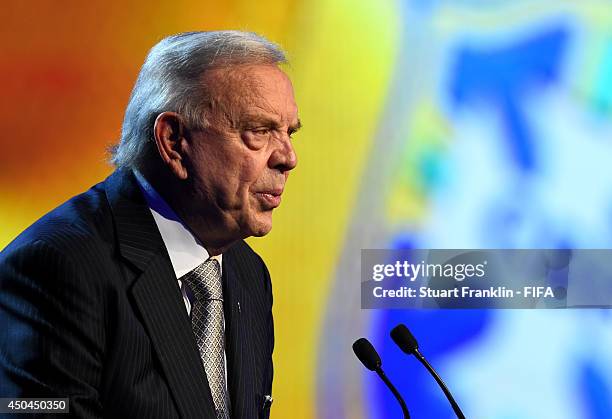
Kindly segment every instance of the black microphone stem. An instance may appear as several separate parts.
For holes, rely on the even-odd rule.
[[[397,390],[386,376],[384,372],[381,368],[377,368],[375,371],[391,391],[397,400],[400,405],[404,415],[404,419],[410,419],[410,417],[407,406]]]
[[[445,384],[433,368],[425,358],[418,350],[414,350],[414,354],[416,357],[425,367],[435,379],[438,384],[446,396],[452,407],[455,413],[459,419],[465,419],[465,416],[454,399],[452,395]]]

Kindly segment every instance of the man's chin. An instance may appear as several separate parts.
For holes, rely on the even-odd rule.
[[[249,236],[254,237],[262,237],[268,234],[271,229],[271,228],[267,230],[262,230],[256,231],[252,234]]]
[[[258,228],[253,230],[253,232],[251,235],[254,237],[261,237],[266,235],[271,231],[272,227],[272,225],[270,224],[265,226],[261,226]]]
[[[261,237],[267,235],[271,231],[272,227],[272,215],[270,210],[270,214],[260,215],[254,222],[250,223],[251,225],[249,229],[250,233],[249,236],[257,237]]]

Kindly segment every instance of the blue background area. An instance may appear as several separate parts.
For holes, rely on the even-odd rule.
[[[416,178],[393,188],[392,193],[420,184],[428,213],[425,220],[408,217],[388,221],[393,226],[387,249],[429,248],[609,248],[612,243],[612,144],[612,31],[584,18],[596,16],[600,2],[583,2],[584,14],[578,6],[561,11],[548,2],[518,2],[526,7],[511,9],[510,2],[450,2],[422,0],[403,2],[404,45],[396,72],[420,79],[423,91],[390,106],[382,121],[406,112],[410,123],[404,142],[410,164],[419,167]],[[572,418],[603,419],[612,417],[612,370],[608,348],[612,341],[612,325],[609,312],[594,310],[557,311],[487,310],[371,310],[368,335],[380,353],[386,373],[404,395],[413,418],[451,418],[455,416],[438,385],[417,360],[402,353],[392,342],[388,332],[399,323],[406,323],[418,339],[423,352],[445,380],[468,417],[509,418]],[[364,395],[368,418],[402,417],[398,403],[374,373],[364,372]],[[429,130],[440,133],[438,138],[411,131],[411,127],[428,123],[419,119],[419,109],[432,103],[446,127],[432,126]],[[567,269],[559,269],[548,279],[561,287],[567,285]],[[409,169],[406,160],[396,159],[397,174]],[[426,73],[406,64],[427,61]],[[415,48],[415,39],[428,39],[427,49]],[[444,13],[447,25],[442,31],[438,19]],[[539,5],[532,14],[528,5]],[[434,140],[443,144],[427,147]]]

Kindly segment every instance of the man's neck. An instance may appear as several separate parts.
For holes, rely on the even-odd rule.
[[[181,223],[184,224],[206,249],[210,256],[215,256],[223,253],[239,240],[239,237],[235,238],[228,237],[228,231],[221,231],[218,226],[224,224],[220,218],[218,222],[213,221],[218,218],[209,213],[207,216],[207,211],[196,209],[192,212],[183,211],[183,208],[192,208],[191,199],[185,189],[185,183],[169,175],[160,174],[161,171],[152,170],[147,172],[139,171],[138,172],[162,199],[165,204],[170,207],[171,211],[179,217]]]

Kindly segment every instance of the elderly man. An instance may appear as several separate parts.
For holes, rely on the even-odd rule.
[[[291,82],[278,66],[285,61],[284,53],[266,39],[251,33],[225,31],[184,33],[164,39],[151,49],[141,70],[126,110],[121,140],[111,156],[117,169],[109,178],[44,216],[5,248],[0,257],[0,397],[23,398],[27,397],[68,398],[70,414],[76,417],[183,418],[268,418],[271,400],[273,335],[271,283],[265,263],[242,239],[266,234],[271,230],[273,209],[279,206],[289,172],[297,165],[291,135],[300,127]]]

